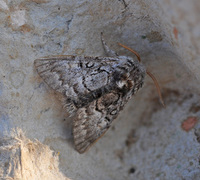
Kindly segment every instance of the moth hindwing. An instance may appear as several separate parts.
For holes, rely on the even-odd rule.
[[[143,84],[145,73],[145,67],[132,58],[123,56],[111,57],[100,57],[78,56],[58,56],[54,57],[37,59],[34,63],[37,71],[41,78],[53,89],[63,95],[62,102],[64,107],[70,114],[74,116],[73,125],[73,132],[75,148],[79,153],[83,153],[98,139],[105,133],[110,126],[112,122],[118,115],[131,96],[135,94],[137,90],[141,88]]]

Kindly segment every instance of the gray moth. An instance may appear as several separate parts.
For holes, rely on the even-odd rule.
[[[75,148],[79,153],[83,153],[108,130],[114,119],[116,119],[119,113],[123,108],[129,99],[142,87],[146,71],[142,64],[130,57],[123,56],[119,56],[113,51],[108,48],[102,36],[101,37],[102,43],[105,50],[109,57],[74,56],[72,55],[58,56],[36,59],[34,63],[36,70],[40,76],[46,83],[49,86],[57,92],[62,94],[62,101],[64,109],[73,117],[73,132]]]

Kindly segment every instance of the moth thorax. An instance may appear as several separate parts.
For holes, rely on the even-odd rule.
[[[126,81],[125,80],[121,80],[117,82],[116,83],[119,88],[124,88],[122,87],[126,85]]]
[[[134,85],[134,81],[132,81],[129,79],[125,79],[123,80],[117,81],[116,84],[117,85],[119,89],[123,89],[124,87],[129,88],[133,87]]]

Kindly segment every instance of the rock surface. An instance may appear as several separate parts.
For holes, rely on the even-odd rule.
[[[28,1],[18,0],[12,1],[0,0],[0,104],[0,175],[2,179],[10,178],[33,179],[40,177],[40,179],[86,179],[104,179],[109,180],[114,179],[167,180],[175,179],[198,180],[200,176],[199,166],[200,134],[200,126],[199,122],[200,112],[200,98],[199,93],[200,69],[200,0],[181,0],[177,2],[170,0],[147,0],[133,1],[129,0],[109,1],[87,1],[59,0],[61,1],[35,0]],[[55,94],[38,76],[33,65],[34,60],[40,57],[64,54],[76,55],[105,56],[100,39],[100,32],[104,32],[105,39],[109,46],[121,55],[135,56],[116,44],[120,42],[134,49],[140,54],[143,64],[155,75],[159,82],[166,106],[164,109],[160,103],[152,80],[147,75],[144,87],[133,97],[107,133],[87,152],[81,155],[74,151],[72,131],[72,118],[68,118]],[[59,161],[57,155],[53,155],[51,151],[59,152]],[[26,137],[17,135],[23,130]],[[30,151],[30,144],[34,147],[35,151]],[[22,159],[25,152],[27,159]],[[38,159],[44,163],[37,164]],[[34,138],[40,142],[33,142]],[[21,130],[12,130],[20,127]]]

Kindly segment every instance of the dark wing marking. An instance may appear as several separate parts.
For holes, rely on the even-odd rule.
[[[78,110],[74,119],[73,128],[74,141],[76,150],[80,153],[83,153],[102,136],[104,135],[104,134],[109,128],[112,122],[117,116],[127,101],[127,99],[123,99],[123,98],[120,94],[114,93],[109,93],[96,100],[91,103],[86,107],[81,108]]]
[[[34,63],[37,71],[42,79],[53,89],[63,94],[63,105],[69,113],[75,112],[78,108],[83,107],[90,103],[94,99],[98,99],[105,90],[101,90],[101,87],[108,86],[113,78],[113,72],[116,72],[117,67],[122,68],[126,62],[126,60],[122,60],[117,57],[116,58],[108,57],[96,57],[74,56],[56,56],[54,57],[37,59]]]

